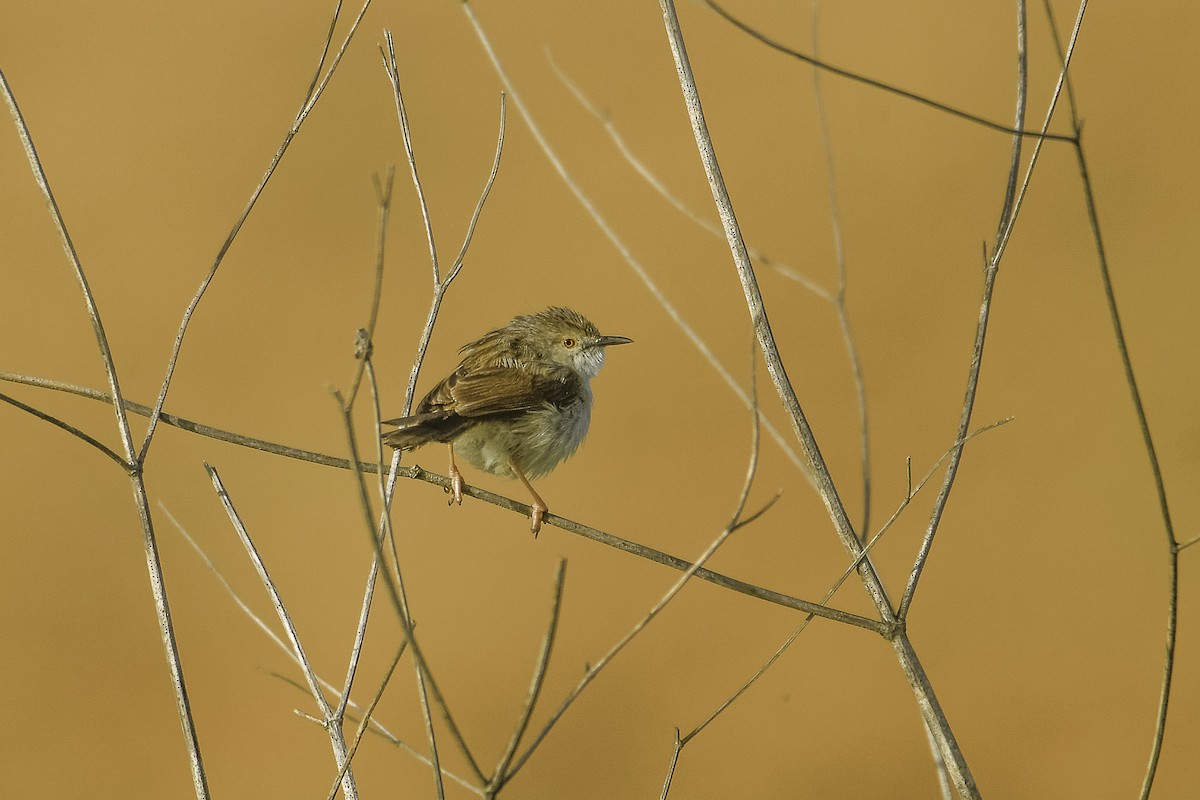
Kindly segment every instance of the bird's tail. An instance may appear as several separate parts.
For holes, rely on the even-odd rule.
[[[411,450],[431,442],[447,443],[457,437],[466,427],[466,421],[452,412],[434,412],[385,421],[381,424],[397,426],[395,430],[385,432],[382,437],[385,444],[400,450]]]

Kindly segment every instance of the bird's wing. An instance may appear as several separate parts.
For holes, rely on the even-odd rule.
[[[566,367],[556,365],[519,368],[496,366],[466,371],[457,371],[431,392],[421,410],[441,409],[450,410],[463,417],[477,417],[516,412],[538,408],[547,403],[557,406],[564,406],[583,392],[582,380],[577,373]]]

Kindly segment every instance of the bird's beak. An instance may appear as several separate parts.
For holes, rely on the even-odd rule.
[[[603,347],[631,343],[633,340],[626,337],[618,336],[599,336],[590,343],[592,347]]]

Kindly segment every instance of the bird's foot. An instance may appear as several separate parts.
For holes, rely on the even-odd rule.
[[[548,512],[548,508],[539,499],[531,508],[531,532],[536,539],[541,527],[544,514]]]
[[[452,463],[449,476],[451,481],[450,498],[448,505],[456,504],[461,505],[463,497],[463,489],[465,484],[461,472]]]

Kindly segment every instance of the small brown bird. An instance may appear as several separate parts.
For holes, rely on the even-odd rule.
[[[601,335],[595,325],[575,311],[554,306],[536,314],[520,316],[461,348],[462,359],[457,369],[433,388],[421,401],[413,415],[384,422],[397,428],[383,435],[384,443],[401,450],[414,449],[430,442],[448,443],[450,450],[449,475],[452,482],[452,501],[461,504],[463,480],[455,461],[456,451],[482,472],[519,479],[532,495],[531,530],[536,536],[548,507],[528,480],[546,475],[578,449],[588,431],[592,402],[591,381],[603,364],[606,347],[632,342],[626,337]]]

